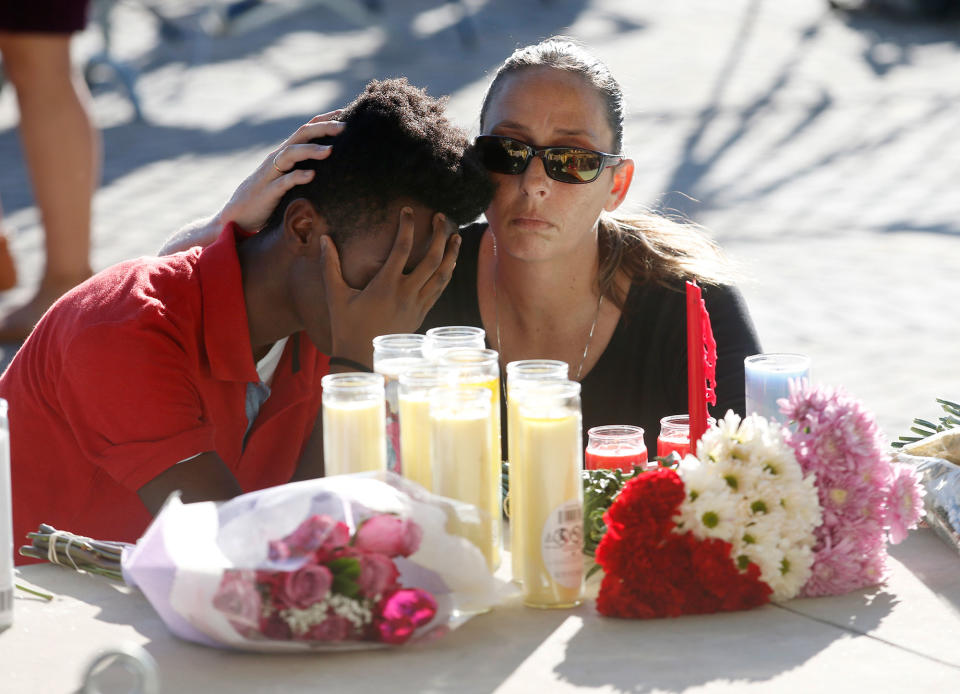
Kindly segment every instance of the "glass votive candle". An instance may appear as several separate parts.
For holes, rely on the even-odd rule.
[[[588,429],[588,443],[585,454],[585,468],[589,470],[602,469],[617,469],[631,474],[635,466],[648,469],[648,454],[644,440],[644,429],[631,425],[605,425]]]
[[[417,334],[390,334],[379,336],[373,339],[373,372],[383,375],[385,380],[385,426],[387,446],[387,470],[402,474],[402,457],[399,438],[398,391],[400,375],[406,370],[426,362],[421,353],[426,336]]]
[[[444,384],[443,370],[437,365],[424,360],[424,363],[404,371],[399,378],[399,424],[401,457],[403,462],[402,475],[422,486],[429,491],[433,491],[433,477],[431,455],[431,427],[429,409],[429,399],[431,390]]]
[[[673,415],[662,418],[660,431],[657,442],[657,457],[667,457],[671,452],[675,452],[682,458],[688,454],[690,449],[689,434],[689,415]]]
[[[350,373],[327,374],[320,380],[323,389],[322,408],[322,417],[325,472],[327,476],[357,472],[386,470],[385,406],[384,379],[379,373]]]
[[[506,514],[509,518],[509,498],[519,498],[522,494],[520,487],[522,480],[518,472],[521,460],[517,395],[523,387],[529,384],[548,382],[564,382],[568,380],[569,367],[567,363],[559,360],[534,359],[514,361],[507,364],[506,369],[507,441],[508,479],[509,494],[504,504]],[[522,535],[519,531],[519,523],[510,522],[510,544],[512,577],[515,582],[522,583],[522,575],[524,548]]]
[[[776,400],[789,397],[790,381],[810,378],[811,358],[803,354],[783,353],[771,353],[750,356],[744,359],[746,411],[747,415],[755,413],[768,419],[783,419]]]
[[[499,482],[492,491],[491,503],[496,510],[493,522],[497,536],[502,532],[501,493],[500,485],[502,452],[501,445],[500,379],[499,354],[495,350],[472,348],[447,349],[440,354],[438,362],[448,383],[452,385],[481,387],[487,390],[490,403],[488,461],[490,474]],[[498,544],[495,566],[500,566],[499,545]]]
[[[583,485],[581,477],[583,462],[581,419],[580,384],[572,381],[534,383],[522,388],[515,395],[518,401],[518,435],[522,454],[517,462],[518,488],[511,491],[511,523],[515,523],[522,538],[521,550],[524,605],[541,608],[573,607],[581,602],[583,587]]]
[[[691,449],[689,435],[689,414],[667,416],[660,420],[661,426],[657,442],[657,457],[664,457],[669,456],[671,452],[675,452],[682,458],[689,454],[696,454]],[[712,417],[707,417],[707,428],[716,425],[716,420]]]
[[[482,349],[486,348],[485,337],[485,332],[482,328],[470,326],[442,326],[427,330],[423,347],[423,356],[428,359],[434,361],[438,360],[441,354],[448,350],[460,348],[469,348]]]
[[[448,531],[466,538],[481,550],[491,573],[499,565],[501,533],[499,497],[500,475],[490,468],[490,446],[491,406],[488,389],[482,387],[446,386],[432,389],[429,396],[429,412],[431,431],[432,488],[434,493],[471,504],[477,508],[479,518],[470,519],[470,523],[455,521],[448,523]]]

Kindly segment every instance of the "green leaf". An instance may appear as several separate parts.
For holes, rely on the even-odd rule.
[[[613,502],[625,483],[639,474],[644,474],[644,470],[637,465],[631,473],[624,473],[619,470],[607,470],[603,469],[582,471],[581,475],[584,488],[584,547],[583,552],[588,556],[593,556],[607,529],[603,519],[603,515]]]
[[[935,427],[930,431],[919,428],[914,426],[910,428],[910,432],[911,431],[918,434],[923,438],[929,437],[935,433],[937,433],[937,429]]]
[[[358,583],[354,580],[343,575],[344,574],[335,575],[331,587],[332,593],[340,594],[350,598],[354,598],[358,596],[360,590]]]
[[[360,573],[360,565],[359,560],[353,557],[343,557],[326,562],[327,568],[337,577],[341,576],[347,579],[355,579],[359,577]]]
[[[942,406],[944,410],[953,414],[960,415],[960,404],[944,399],[938,398],[937,397],[936,402]]]

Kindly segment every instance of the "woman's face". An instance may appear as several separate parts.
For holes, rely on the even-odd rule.
[[[540,158],[534,158],[522,174],[512,175],[491,173],[498,190],[485,215],[496,238],[498,251],[525,260],[542,260],[579,253],[596,244],[596,225],[601,211],[616,209],[623,197],[630,176],[615,182],[614,168],[607,168],[594,182],[573,185],[548,178]],[[509,136],[535,147],[572,146],[613,153],[614,140],[601,95],[577,75],[547,67],[526,68],[503,79],[494,92],[484,119],[483,134]]]

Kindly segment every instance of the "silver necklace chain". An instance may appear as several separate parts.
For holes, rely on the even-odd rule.
[[[496,277],[496,272],[498,264],[498,256],[496,242],[493,238],[493,249],[495,261],[493,286],[494,290],[495,312],[495,323],[497,346],[497,351],[502,361],[501,336],[499,318],[499,308],[498,293]],[[576,374],[575,380],[579,382],[581,378],[583,368],[598,322],[603,300],[603,295],[601,292],[598,302],[596,311],[586,342],[584,349]]]

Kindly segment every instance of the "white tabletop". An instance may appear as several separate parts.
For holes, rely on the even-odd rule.
[[[18,581],[56,595],[51,603],[19,593],[15,602],[15,625],[0,635],[0,691],[52,694],[75,692],[87,663],[98,650],[127,642],[142,645],[158,662],[164,693],[317,692],[519,692],[543,694],[572,691],[631,692],[960,692],[960,556],[927,530],[920,530],[891,552],[892,577],[884,587],[831,598],[798,600],[745,612],[647,621],[606,619],[597,614],[592,599],[573,610],[543,611],[526,608],[513,599],[440,640],[392,650],[332,654],[268,655],[226,652],[191,644],[172,636],[141,595],[106,580],[43,564],[20,568]]]

